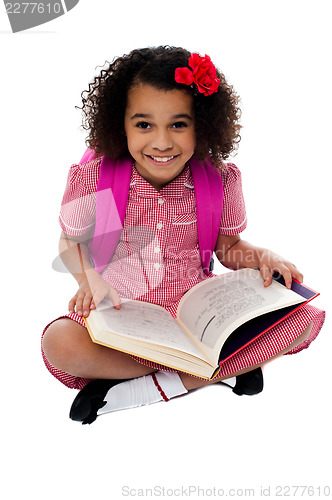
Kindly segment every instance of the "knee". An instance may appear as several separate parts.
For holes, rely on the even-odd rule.
[[[60,370],[68,371],[68,369],[72,363],[75,352],[75,333],[71,332],[70,324],[71,320],[60,319],[50,325],[44,335],[42,342],[42,348],[47,359],[51,365]]]

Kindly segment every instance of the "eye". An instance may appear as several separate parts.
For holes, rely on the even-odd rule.
[[[187,127],[188,125],[187,123],[183,121],[178,121],[180,122],[176,122],[171,126],[174,128],[179,129]]]
[[[141,121],[143,122],[138,122],[136,125],[136,127],[141,129],[145,130],[150,128],[150,124],[147,122],[145,122]]]

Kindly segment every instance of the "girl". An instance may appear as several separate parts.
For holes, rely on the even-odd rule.
[[[79,165],[73,165],[70,170],[60,215],[61,234],[60,249],[62,259],[77,281],[79,289],[69,303],[69,314],[54,321],[45,329],[42,342],[44,360],[51,373],[69,387],[81,389],[71,406],[70,417],[83,423],[92,423],[99,414],[169,399],[210,383],[225,381],[236,394],[257,394],[263,387],[261,364],[277,355],[296,352],[308,346],[317,335],[324,320],[324,312],[307,305],[223,365],[218,377],[210,382],[92,343],[82,319],[105,298],[111,299],[116,310],[121,307],[121,298],[149,301],[163,306],[174,315],[182,295],[197,283],[214,275],[206,266],[198,238],[196,210],[200,185],[193,176],[195,165],[206,172],[208,178],[221,178],[223,191],[208,206],[224,202],[212,248],[206,250],[209,256],[213,250],[221,263],[231,269],[250,267],[259,269],[265,286],[271,285],[273,271],[281,273],[288,288],[293,277],[302,282],[302,275],[293,264],[270,251],[251,245],[239,237],[247,225],[239,171],[235,165],[224,161],[237,146],[240,136],[238,97],[208,56],[202,57],[180,48],[160,47],[136,50],[116,60],[100,73],[82,94],[85,129],[89,131],[88,144],[90,148]],[[101,263],[98,252],[105,249],[104,240],[98,243],[97,221],[105,216],[105,205],[96,202],[96,193],[101,182],[103,158],[110,158],[120,171],[120,181],[115,186],[127,189],[125,215],[115,238],[114,251],[107,245]],[[129,175],[123,165],[129,162]],[[119,214],[112,214],[112,224]]]

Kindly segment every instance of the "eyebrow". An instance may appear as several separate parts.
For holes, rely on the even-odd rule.
[[[191,116],[185,113],[183,114],[178,114],[171,116],[171,120],[184,118],[192,121],[193,119]],[[151,119],[153,115],[141,113],[135,113],[131,118],[131,120],[139,118],[142,118]]]

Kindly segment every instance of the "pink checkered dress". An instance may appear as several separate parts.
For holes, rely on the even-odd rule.
[[[202,271],[198,242],[196,208],[193,182],[188,164],[180,175],[159,192],[140,176],[136,169],[132,170],[128,202],[123,230],[115,252],[110,262],[100,275],[115,288],[122,297],[154,303],[163,306],[174,316],[180,300],[184,293],[199,282],[212,276],[211,272],[207,277]],[[265,361],[291,344],[302,332],[307,325],[312,321],[311,333],[305,344],[298,347],[296,352],[308,346],[317,335],[324,321],[324,312],[310,306],[306,306],[266,334],[224,364],[219,376],[229,375],[241,369]],[[64,195],[59,219],[61,228],[68,234],[74,236],[86,235],[87,239],[93,235],[95,216],[95,196],[101,159],[99,158],[81,165],[73,165],[70,170]],[[236,235],[246,228],[246,213],[242,190],[241,175],[239,170],[233,163],[227,163],[222,173],[224,190],[223,210],[219,233],[226,235]],[[69,387],[81,389],[89,380],[69,375],[53,367],[42,353],[47,367],[53,375]],[[153,368],[172,370],[157,364],[135,357],[138,361]],[[67,314],[66,316],[85,326],[82,318],[75,314]]]

